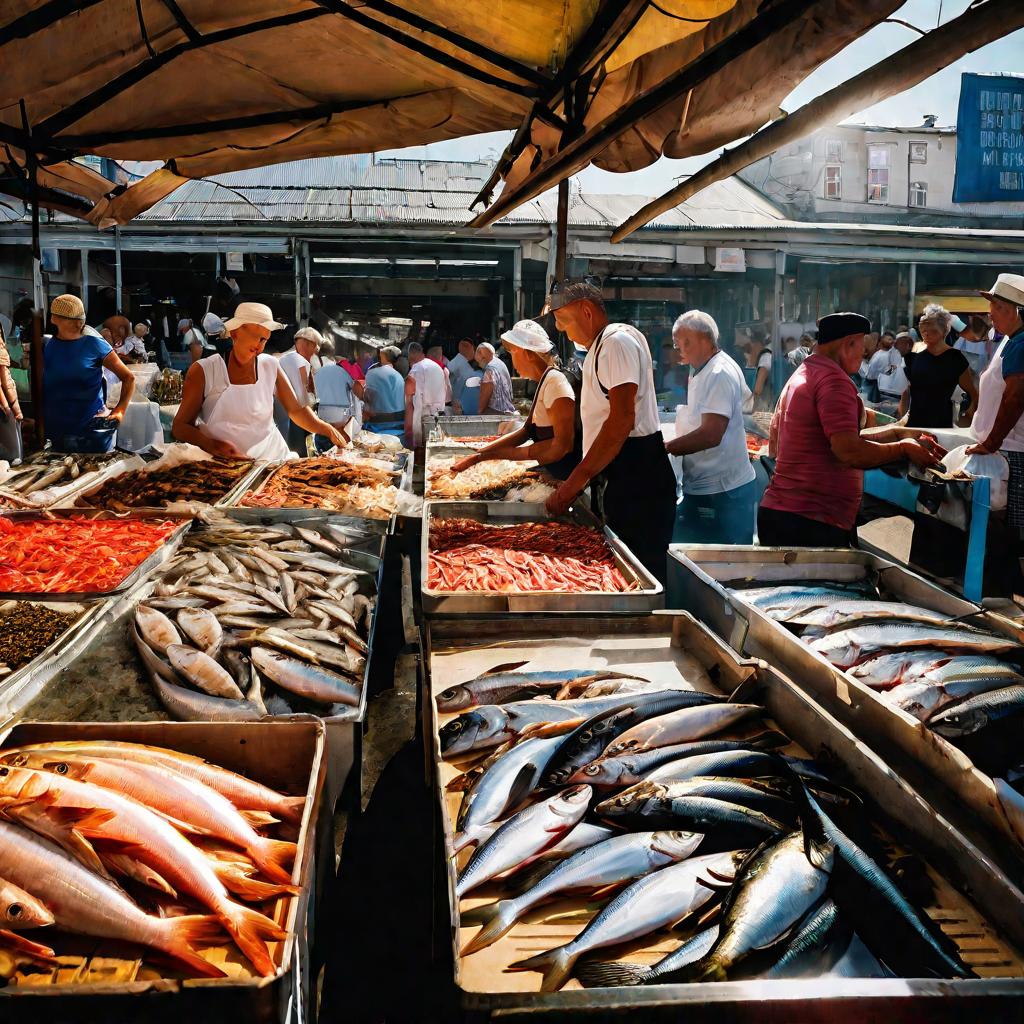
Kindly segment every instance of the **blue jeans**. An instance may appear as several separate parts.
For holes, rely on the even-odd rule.
[[[751,481],[736,488],[715,494],[695,495],[684,495],[678,509],[673,538],[673,543],[712,544],[752,544],[756,517],[757,494],[756,481]]]

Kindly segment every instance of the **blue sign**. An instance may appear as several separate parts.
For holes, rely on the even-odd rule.
[[[1024,201],[1024,76],[965,73],[962,77],[958,116],[956,170],[953,194],[953,202],[979,202]]]

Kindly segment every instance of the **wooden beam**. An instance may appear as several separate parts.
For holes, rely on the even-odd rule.
[[[1024,26],[1024,5],[1018,0],[989,0],[920,38],[855,77],[818,97],[792,114],[771,124],[720,157],[659,198],[647,204],[614,231],[611,242],[619,242],[661,214],[674,208],[708,186],[777,151],[780,147],[804,137],[821,125],[833,125],[890,96],[913,87],[972,51]]]
[[[24,39],[51,26],[61,19],[102,2],[102,0],[52,0],[31,10],[0,28],[0,46],[16,40]]]
[[[778,0],[770,6],[764,8],[744,26],[656,85],[635,97],[608,117],[591,127],[544,162],[517,189],[504,191],[493,205],[469,223],[472,228],[486,227],[514,208],[542,193],[562,179],[582,169],[611,143],[639,121],[681,97],[754,47],[801,17],[815,6],[815,0]]]

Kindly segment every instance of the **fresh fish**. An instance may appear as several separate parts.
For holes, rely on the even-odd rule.
[[[218,918],[207,916],[161,918],[145,914],[115,885],[95,874],[58,846],[20,826],[0,821],[0,874],[52,908],[55,925],[64,931],[137,944],[162,952],[193,974],[202,977],[225,977],[224,972],[198,955],[194,947],[199,944],[215,942],[220,934]]]
[[[463,915],[462,925],[481,924],[482,928],[463,950],[464,956],[491,945],[505,934],[531,909],[542,901],[557,895],[575,892],[589,892],[626,882],[687,858],[698,848],[703,835],[677,831],[657,831],[616,836],[573,855],[548,874],[535,888],[520,896],[474,909]]]
[[[601,910],[572,941],[564,945],[510,965],[508,969],[515,971],[542,971],[544,975],[541,988],[543,992],[557,991],[568,980],[578,959],[584,954],[639,938],[679,921],[708,902],[714,895],[711,881],[734,872],[738,858],[735,851],[690,858],[643,877],[626,888]]]
[[[875,652],[891,648],[921,647],[936,648],[949,652],[980,653],[1009,653],[1017,648],[1016,642],[1008,638],[965,627],[943,627],[895,622],[873,625],[863,625],[840,631],[812,641],[809,646],[839,668],[848,668],[866,659]]]
[[[170,824],[147,808],[110,790],[65,777],[18,767],[8,767],[0,781],[0,807],[8,817],[26,821],[31,826],[36,815],[51,824],[63,822],[62,814],[87,808],[90,814],[69,819],[72,824],[60,826],[86,840],[98,839],[130,845],[138,860],[152,868],[182,894],[190,896],[213,912],[262,976],[272,976],[277,969],[265,943],[284,939],[287,933],[266,916],[233,901],[202,853]],[[16,884],[25,885],[21,879],[11,878]],[[10,877],[0,866],[0,874]]]
[[[229,673],[207,654],[182,644],[170,644],[166,649],[166,654],[172,666],[193,685],[208,695],[233,700],[244,700],[243,694]]]
[[[810,841],[800,832],[794,832],[755,853],[740,869],[723,916],[719,940],[708,955],[690,969],[684,969],[686,980],[715,981],[728,980],[732,971],[752,951],[770,947],[785,937],[824,897],[834,863],[835,849],[831,843]],[[665,976],[662,981],[684,980]]]
[[[54,915],[42,901],[6,878],[0,877],[0,925],[5,929],[29,929],[48,926],[54,923]]]
[[[503,704],[545,694],[555,694],[568,685],[583,682],[588,685],[599,680],[636,678],[619,673],[590,670],[577,670],[522,672],[515,670],[527,662],[499,666],[465,683],[448,688],[436,696],[438,713],[452,713],[483,704]]]
[[[832,899],[825,899],[813,912],[807,915],[798,928],[786,942],[784,951],[774,964],[764,972],[763,977],[775,979],[790,979],[816,977],[828,974],[841,960],[848,948],[853,937],[852,930]]]
[[[549,873],[570,856],[579,851],[588,848],[619,834],[618,830],[581,821],[558,843],[534,858],[526,865],[502,877],[506,887],[513,895],[522,895],[541,882]],[[498,821],[485,827],[490,835],[502,824]]]
[[[266,627],[241,636],[238,640],[250,646],[261,644],[274,647],[286,653],[316,665],[324,664],[339,668],[348,675],[354,675],[365,667],[365,660],[349,653],[346,648],[337,644],[326,644],[322,642],[305,640],[290,632],[274,627]]]
[[[160,765],[119,761],[115,758],[90,757],[82,754],[64,753],[55,759],[49,752],[28,753],[23,762],[24,767],[50,772],[115,791],[167,817],[173,824],[184,823],[202,833],[219,838],[243,850],[264,875],[276,882],[289,884],[296,850],[295,844],[263,837],[224,796],[207,786]]]
[[[179,645],[183,642],[181,636],[171,620],[159,610],[140,604],[136,611],[135,620],[142,637],[159,653],[164,654],[170,645]]]
[[[325,668],[307,663],[282,653],[263,647],[253,647],[250,654],[253,665],[277,685],[290,692],[318,703],[339,703],[354,707],[359,705],[361,688],[342,676]]]
[[[757,705],[724,703],[712,705],[683,708],[642,723],[626,731],[605,750],[604,756],[612,757],[632,749],[647,749],[694,741],[706,736],[722,731],[753,715],[762,713],[764,709]]]
[[[208,655],[215,658],[223,641],[223,630],[220,623],[214,614],[206,609],[183,609],[178,613],[177,620],[178,624],[189,639]]]
[[[456,885],[456,897],[460,898],[488,880],[523,863],[557,843],[585,815],[593,791],[585,785],[566,789],[542,802],[533,804],[514,815],[495,832],[490,839],[476,850],[459,875]]]
[[[312,547],[335,557],[343,556],[344,552],[342,548],[316,531],[304,528],[296,524],[291,524],[297,536]]]
[[[922,674],[933,670],[952,661],[955,656],[949,653],[935,649],[925,649],[909,648],[875,655],[860,663],[847,669],[849,674],[871,688],[883,690],[890,689],[902,683],[914,680]]]
[[[885,698],[903,710],[924,722],[941,709],[974,696],[1005,687],[1005,680],[997,678],[973,678],[951,681],[945,684],[938,684],[925,677],[915,681],[902,683],[885,693]]]
[[[795,610],[780,620],[791,626],[816,627],[828,630],[834,630],[839,627],[850,627],[858,623],[894,619],[931,625],[943,625],[949,620],[949,615],[928,608],[897,602],[862,600],[844,598],[826,603],[819,607],[813,607]]]
[[[220,793],[239,809],[265,812],[295,824],[300,823],[306,806],[306,796],[295,797],[284,795],[269,787],[192,755],[169,749],[123,741],[100,740],[53,742],[21,746],[0,751],[0,763],[23,766],[25,757],[30,753],[42,751],[57,757],[67,752],[84,756],[111,758],[123,761],[162,765],[198,781]]]
[[[730,591],[742,601],[762,610],[771,617],[776,618],[804,609],[818,607],[831,600],[855,600],[862,596],[866,601],[868,596],[863,590],[837,585],[789,585],[743,589],[735,589]]]
[[[867,948],[856,932],[851,938],[847,949],[841,958],[825,976],[831,978],[891,978],[895,975],[880,962]]]
[[[592,961],[579,965],[575,976],[585,988],[639,985],[658,983],[662,975],[673,973],[702,958],[713,946],[719,935],[719,927],[717,924],[699,932],[661,960],[652,966],[626,961]]]
[[[749,749],[736,749],[704,754],[691,755],[675,760],[665,762],[646,774],[646,781],[663,783],[678,782],[697,777],[763,777],[778,776],[784,769],[778,757],[768,752]]]
[[[481,842],[481,827],[498,820],[521,803],[535,788],[550,758],[562,742],[561,737],[525,739],[495,759],[478,778],[464,796],[456,822],[455,848],[456,852],[468,845]]]
[[[662,765],[690,757],[733,751],[745,751],[764,750],[789,744],[789,738],[780,733],[768,731],[745,740],[713,739],[677,744],[645,750],[632,750],[613,756],[601,758],[587,765],[568,781],[606,787],[633,785],[643,780]]]
[[[609,678],[578,685],[574,683],[563,686],[556,695],[556,699],[586,699],[617,694],[642,694],[669,688],[687,692],[696,692],[685,680],[658,681],[654,682],[642,679]]]
[[[1021,715],[1024,711],[1024,684],[1002,688],[973,696],[941,711],[928,720],[928,726],[941,735],[950,738],[957,738],[975,733],[994,722]]]
[[[294,616],[298,608],[294,583],[290,575],[286,570],[279,573],[279,583],[281,590],[281,595],[290,616]]]

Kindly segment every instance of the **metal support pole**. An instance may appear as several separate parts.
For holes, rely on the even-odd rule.
[[[908,290],[908,327],[913,327],[915,322],[915,308],[917,277],[917,264],[912,262],[910,265]]]
[[[37,157],[34,145],[30,138],[25,150],[31,208],[31,246],[33,293],[33,310],[30,352],[30,388],[33,405],[33,416],[36,441],[41,448],[45,442],[45,426],[43,416],[44,383],[43,378],[43,332],[46,301],[41,265],[40,228]],[[21,118],[25,134],[31,136],[25,103],[23,99],[20,103]]]
[[[558,188],[556,238],[557,243],[556,252],[556,262],[555,275],[558,280],[564,280],[566,271],[566,257],[567,227],[569,196],[569,178],[564,178],[559,183]]]
[[[89,250],[84,248],[80,250],[81,289],[82,295],[82,299],[88,314],[89,298]]]
[[[114,229],[115,251],[115,278],[116,300],[116,308],[115,312],[122,313],[122,289],[123,285],[122,272],[122,261],[121,246],[120,227],[115,225]]]
[[[522,266],[523,256],[521,241],[513,251],[513,300],[514,320],[518,321],[524,318],[524,302],[522,278]]]
[[[301,289],[302,280],[301,275],[299,243],[292,238],[293,262],[294,292],[294,315],[296,327],[301,326],[301,310],[302,306]]]
[[[304,267],[304,288],[302,308],[303,317],[307,324],[310,323],[312,307],[311,278],[311,262],[309,246],[309,242],[304,240],[302,243],[302,251]]]

